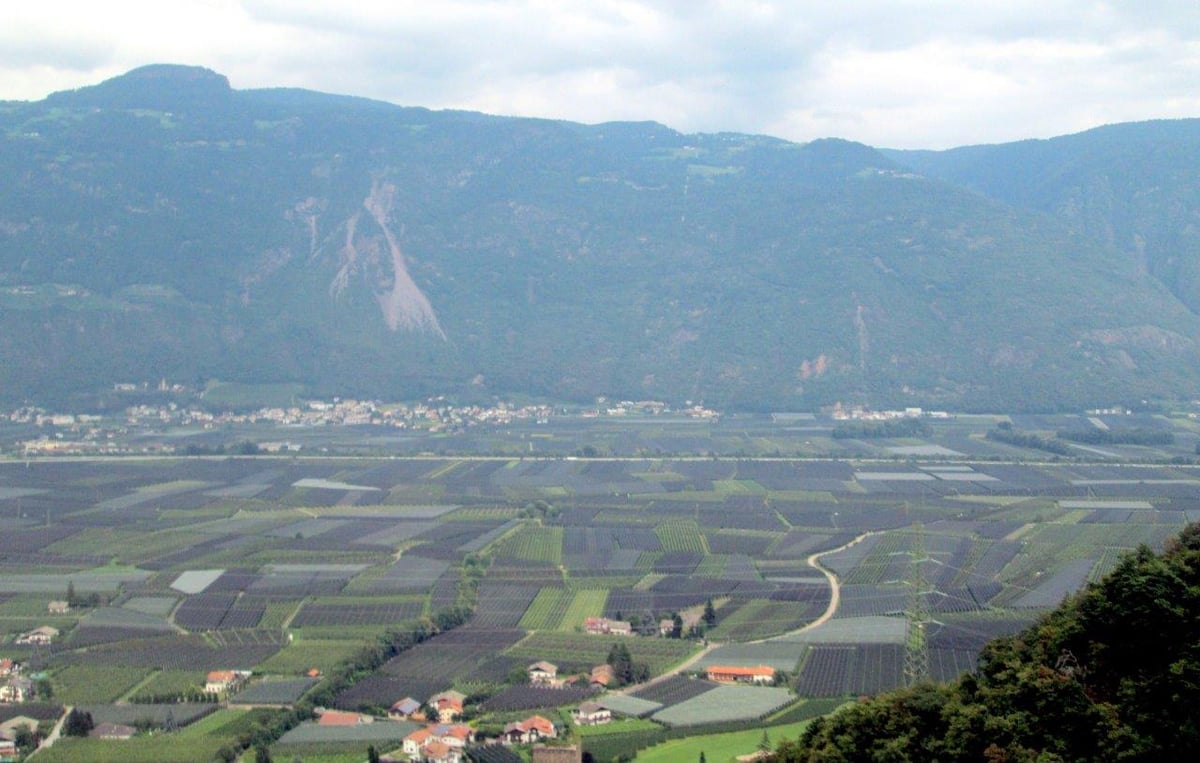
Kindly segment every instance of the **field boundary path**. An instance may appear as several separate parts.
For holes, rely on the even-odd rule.
[[[68,716],[73,711],[73,706],[66,706],[50,733],[27,757],[27,760],[32,758],[43,749],[52,746],[57,739],[61,736],[62,729]]]

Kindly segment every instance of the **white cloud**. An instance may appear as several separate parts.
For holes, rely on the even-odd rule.
[[[0,98],[37,99],[54,90],[82,86],[146,63],[173,62],[208,66],[228,76],[235,88],[293,86],[439,108],[461,108],[592,122],[620,119],[654,119],[682,131],[757,131],[801,141],[831,135],[887,146],[936,147],[1060,134],[1112,121],[1196,115],[1200,108],[1193,83],[1200,81],[1200,3],[1063,1],[857,0],[853,3],[747,0],[446,0],[435,2],[368,0],[347,4],[323,0],[111,0],[105,3],[48,0],[0,8]]]

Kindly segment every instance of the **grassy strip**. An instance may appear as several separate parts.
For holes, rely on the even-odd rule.
[[[562,631],[572,631],[582,626],[587,617],[602,617],[609,593],[608,589],[583,589],[575,592],[566,611],[557,628]]]

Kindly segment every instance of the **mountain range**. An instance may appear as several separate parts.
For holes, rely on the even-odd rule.
[[[833,138],[798,144],[758,134],[683,134],[654,123],[580,124],[408,107],[293,89],[234,90],[224,76],[200,67],[156,65],[36,102],[0,103],[0,401],[65,402],[125,382],[166,379],[200,387],[209,380],[301,384],[311,394],[403,399],[431,395],[691,400],[731,409],[806,410],[837,402],[975,410],[1047,410],[1190,397],[1200,381],[1200,120],[1114,125],[1063,138],[933,152],[883,150]]]

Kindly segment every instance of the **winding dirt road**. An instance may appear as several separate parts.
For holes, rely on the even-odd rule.
[[[838,547],[811,554],[806,561],[809,566],[821,572],[829,583],[831,594],[830,603],[822,615],[808,624],[786,635],[806,632],[822,625],[835,616],[840,603],[840,581],[834,572],[820,563],[821,557],[845,550],[861,542],[869,536],[880,534],[881,531],[868,531]],[[703,649],[672,669],[643,683],[623,687],[615,693],[629,694],[653,685],[687,670],[715,649],[723,644],[715,642],[708,642]],[[763,643],[780,637],[776,636],[766,639],[762,639],[747,643]]]
[[[794,633],[802,633],[816,628],[830,620],[836,614],[840,601],[840,581],[834,572],[821,564],[820,558],[827,555],[845,550],[859,543],[869,536],[879,534],[879,531],[870,531],[862,534],[845,544],[836,548],[814,553],[808,557],[806,563],[824,574],[830,586],[831,592],[830,602],[825,612],[814,621],[793,632]]]

